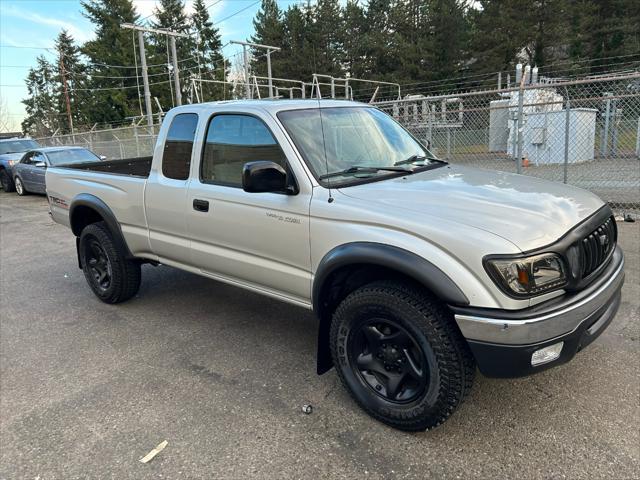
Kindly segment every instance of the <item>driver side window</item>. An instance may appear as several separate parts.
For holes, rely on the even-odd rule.
[[[204,183],[211,183],[237,187],[242,186],[242,173],[244,164],[248,162],[262,160],[272,161],[286,168],[286,157],[279,145],[265,124],[259,119],[250,115],[227,114],[220,114],[213,117],[208,126],[201,164],[200,180]]]
[[[46,163],[45,160],[46,160],[44,154],[37,152],[31,157],[31,163],[32,165],[36,165],[38,163]]]
[[[28,152],[23,158],[20,163],[24,164],[29,165],[32,163],[33,156],[35,155],[35,152]]]

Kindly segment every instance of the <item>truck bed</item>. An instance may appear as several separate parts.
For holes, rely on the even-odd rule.
[[[152,156],[146,156],[144,157],[138,157],[105,161],[89,162],[75,164],[61,165],[56,168],[68,168],[72,169],[108,173],[123,175],[127,175],[145,178],[149,176],[152,160]]]

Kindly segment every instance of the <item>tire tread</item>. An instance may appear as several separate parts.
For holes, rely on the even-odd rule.
[[[432,296],[410,284],[394,281],[379,281],[364,286],[354,291],[343,300],[334,313],[331,328],[331,351],[339,378],[353,399],[372,416],[382,422],[399,429],[409,431],[421,431],[435,428],[447,420],[470,393],[475,375],[475,362],[466,342],[444,305]],[[441,379],[435,408],[431,409],[435,414],[422,417],[410,414],[406,415],[401,412],[393,418],[382,415],[375,410],[361,403],[349,387],[338,361],[337,342],[338,329],[347,309],[350,304],[372,296],[378,297],[380,303],[393,300],[405,303],[421,313],[419,318],[412,319],[427,338],[436,356]]]

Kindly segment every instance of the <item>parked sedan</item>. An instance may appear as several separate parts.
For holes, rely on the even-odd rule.
[[[13,168],[20,160],[24,153],[32,149],[41,147],[36,141],[30,139],[18,138],[0,139],[0,184],[5,192],[10,192],[14,191],[14,186],[13,179],[14,175]]]
[[[13,166],[14,181],[16,192],[20,195],[24,195],[28,193],[46,193],[45,176],[45,171],[48,166],[60,166],[66,164],[72,164],[101,161],[101,158],[91,151],[81,147],[48,147],[28,151],[17,164]]]

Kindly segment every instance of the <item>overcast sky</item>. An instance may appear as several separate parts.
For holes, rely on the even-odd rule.
[[[0,101],[6,106],[10,116],[9,130],[20,131],[20,124],[24,116],[24,109],[21,101],[28,93],[23,83],[29,68],[34,65],[36,57],[42,54],[51,60],[55,58],[52,48],[56,36],[62,28],[67,29],[78,43],[84,42],[94,37],[93,25],[82,14],[80,0],[0,0]],[[223,44],[231,40],[246,40],[253,32],[252,20],[259,8],[261,2],[254,0],[205,0],[205,4],[210,6],[209,11],[214,22],[224,20],[217,26],[220,30]],[[158,0],[132,0],[141,17],[151,16]],[[230,45],[224,49],[225,56],[233,56],[241,48],[236,45]],[[301,0],[278,0],[281,8],[286,9],[288,5]],[[192,0],[186,0],[187,12],[191,12]],[[222,19],[246,8],[247,9],[226,20]]]

